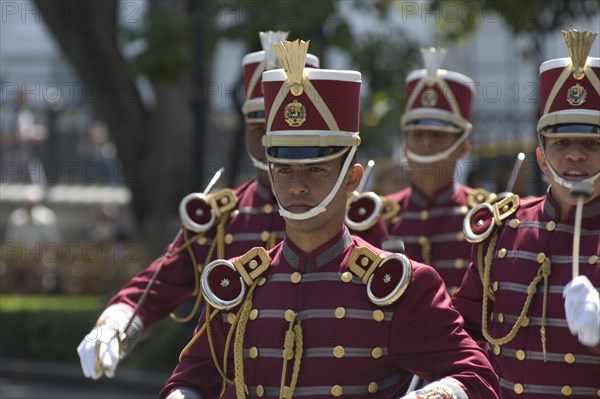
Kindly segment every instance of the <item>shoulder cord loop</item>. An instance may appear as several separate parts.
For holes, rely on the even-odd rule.
[[[214,309],[211,314],[210,307],[207,302],[206,313],[206,317],[208,318],[205,323],[182,350],[179,356],[179,361],[181,361],[183,357],[191,347],[200,337],[208,327],[208,326],[212,320],[220,311],[219,309]]]
[[[196,298],[192,309],[187,316],[177,316],[173,311],[170,315],[171,319],[179,323],[185,323],[191,320],[196,314],[202,299],[202,295],[200,293],[200,285],[199,281],[202,268],[198,263],[190,244],[195,241],[205,233],[194,235],[191,240],[187,240],[188,231],[184,228],[184,237],[187,241],[180,249],[187,248],[191,259],[194,272],[195,287],[193,294]],[[229,212],[221,218],[217,227],[217,233],[207,254],[204,264],[208,264],[212,257],[216,245],[218,244],[218,258],[225,258],[224,249],[224,226],[228,218]]]

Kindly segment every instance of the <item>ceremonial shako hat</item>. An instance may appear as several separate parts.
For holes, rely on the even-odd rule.
[[[570,57],[550,60],[543,63],[540,67],[540,117],[537,127],[538,133],[548,137],[575,136],[600,136],[600,58],[588,57],[591,48],[597,33],[572,31],[563,33]]]
[[[267,120],[267,131],[263,139],[263,144],[267,150],[267,160],[289,163],[298,162],[318,162],[338,156],[349,147],[356,147],[360,144],[359,125],[361,73],[356,71],[315,69],[305,68],[301,60],[307,49],[309,43],[298,41],[292,42],[282,42],[276,50],[285,69],[266,71],[263,75],[263,87]]]
[[[411,72],[405,82],[405,108],[401,123],[402,129],[407,130],[422,127],[456,133],[470,132],[472,130],[471,115],[474,92],[474,80],[462,74],[440,68],[446,53],[445,49],[428,48],[421,50],[426,68]]]
[[[263,50],[247,54],[242,60],[243,78],[243,84],[245,99],[243,106],[243,112],[247,122],[265,122],[264,109],[264,103],[262,89],[262,73],[267,70],[279,68],[277,57],[273,48],[273,44],[284,41],[290,32],[276,31],[259,32],[259,34]],[[307,54],[306,59],[306,66],[314,68],[320,68],[319,59],[315,55]]]
[[[263,139],[267,160],[271,163],[305,163],[325,162],[346,154],[346,158],[341,168],[336,184],[328,196],[317,206],[302,214],[288,212],[280,206],[280,214],[291,219],[306,219],[324,211],[339,188],[360,143],[359,124],[361,74],[356,71],[329,70],[305,68],[305,60],[309,42],[297,40],[280,42],[274,46],[278,58],[283,68],[264,72],[262,77],[266,116],[266,133]]]

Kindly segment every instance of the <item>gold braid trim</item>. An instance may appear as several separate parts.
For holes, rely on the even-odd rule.
[[[428,264],[426,265],[431,265],[431,243],[429,239],[425,236],[420,236],[422,237],[419,237],[418,241],[422,248],[422,253],[423,263]]]
[[[190,244],[196,241],[196,240],[205,233],[194,235],[190,240],[186,240],[188,232],[185,228],[184,235],[185,242],[172,256],[180,250],[184,248],[187,248],[191,258],[194,272],[195,288],[192,296],[196,297],[193,308],[192,309],[187,316],[178,316],[173,312],[168,316],[173,320],[180,323],[185,323],[191,320],[196,314],[202,299],[202,295],[200,295],[200,275],[203,269],[199,265]],[[230,213],[226,213],[219,221],[217,228],[217,233],[207,254],[204,265],[208,264],[214,252],[216,244],[218,246],[217,252],[220,259],[224,258],[224,227]]]
[[[200,291],[200,283],[199,279],[200,273],[198,267],[198,263],[194,252],[191,245],[188,245],[187,248],[188,253],[191,259],[194,272],[194,288],[193,295],[201,297],[201,295],[198,295]],[[187,229],[184,229],[184,240],[187,241],[188,233]],[[185,320],[186,322],[189,320]]]
[[[284,347],[282,355],[282,370],[280,382],[280,392],[279,399],[286,399],[291,396],[291,392],[289,392],[290,388],[285,386],[285,382],[287,371],[287,362],[293,358],[294,354],[293,347],[295,339],[295,335],[293,331],[293,328],[296,315],[294,314],[294,318],[290,321],[288,329],[285,334],[284,343]]]
[[[477,245],[477,257],[478,261],[477,266],[482,284],[484,280],[484,271],[483,264],[484,266],[483,254],[483,245]],[[495,296],[491,288],[484,285],[484,291],[487,287],[487,294],[490,300],[495,301]],[[497,235],[490,240],[490,245],[494,247],[496,246],[497,239],[498,239]]]
[[[213,361],[217,370],[221,376],[223,380],[223,386],[221,394],[222,395],[226,383],[232,383],[231,379],[227,378],[226,373],[220,366],[214,349],[214,345],[212,340],[212,336],[210,332],[210,323],[212,320],[220,311],[219,309],[215,309],[211,314],[210,311],[210,304],[206,303],[206,310],[207,318],[210,313],[209,318],[201,328],[184,348],[181,352],[179,356],[179,361],[181,361],[183,357],[191,347],[199,338],[203,334],[206,329],[207,333],[207,337],[209,344]]]
[[[277,243],[277,237],[276,232],[271,232],[267,243],[266,249],[272,249]]]
[[[209,315],[208,311],[208,307],[206,313],[206,314],[209,318],[201,328],[188,343],[183,349],[180,353],[179,357],[179,361],[181,361],[183,357],[191,347],[199,338],[204,332],[206,330],[207,326],[217,314],[220,310],[216,309]]]
[[[205,323],[207,335],[207,338],[212,358],[216,368],[222,378],[224,382],[224,384],[227,379],[230,383],[232,380],[228,380],[224,368],[223,370],[219,364],[219,361],[217,357],[211,332],[211,323]],[[210,305],[207,301],[206,306],[206,313],[210,312]]]
[[[296,351],[295,356],[292,376],[290,384],[290,394],[289,398],[292,398],[296,387],[300,369],[302,355],[303,353],[303,331],[299,320],[298,322],[294,327]]]
[[[227,361],[231,340],[238,324],[242,312],[238,311],[235,315],[235,317],[228,334],[226,340],[224,352],[224,357],[223,355],[224,361],[223,369],[226,373],[227,369]],[[221,397],[226,387],[226,382],[231,383],[234,381],[227,381],[223,380],[222,391],[221,390]]]
[[[174,312],[170,313],[169,317],[174,321],[180,323],[185,323],[191,320],[196,314],[203,297],[199,293],[195,292],[193,296],[195,296],[196,297],[193,308],[187,316],[177,316]],[[196,276],[196,280],[200,279],[198,278],[200,277]]]
[[[252,308],[252,300],[253,292],[258,283],[258,280],[253,283],[239,312],[239,323],[236,329],[234,345],[234,369],[235,374],[234,378],[236,393],[238,399],[245,399],[248,392],[244,382],[243,348],[243,344],[245,332],[250,312]]]
[[[196,297],[193,308],[188,315],[182,317],[178,316],[173,312],[170,313],[169,317],[176,322],[181,323],[185,323],[192,319],[192,318],[196,313],[202,299],[202,295],[200,295],[200,277],[201,271],[199,267],[196,257],[192,249],[191,245],[187,244],[186,247],[192,262],[192,265],[194,273],[194,291],[192,295]],[[192,242],[194,241],[188,241],[188,230],[184,228],[184,239],[186,243]],[[197,237],[198,235],[194,236]]]
[[[217,226],[217,234],[215,240],[217,243],[217,258],[221,259],[225,259],[225,251],[224,232],[226,221],[228,220],[229,212],[222,217],[222,218]],[[207,257],[205,264],[207,264],[211,258],[212,252],[213,247],[214,249],[214,241],[213,245]]]
[[[548,282],[548,278],[551,273],[551,263],[549,258],[546,258],[543,262],[541,268],[541,272],[544,279],[543,305],[542,308],[542,316],[540,332],[544,359],[545,363],[547,360],[546,333],[545,329],[546,323],[547,299],[549,286]]]
[[[499,345],[503,345],[511,341],[516,335],[523,324],[528,312],[533,296],[537,290],[536,285],[544,278],[544,292],[546,296],[548,288],[549,262],[544,261],[538,270],[537,274],[530,283],[527,289],[527,297],[521,312],[511,330],[506,336],[499,338],[494,338],[489,335],[488,330],[488,296],[486,293],[489,287],[489,280],[490,276],[492,259],[498,236],[497,235],[492,238],[485,259],[484,274],[483,278],[482,311],[482,333],[485,338],[490,344]],[[545,326],[545,312],[542,318],[542,326]],[[542,342],[545,340],[545,333],[544,331]],[[543,299],[545,304],[546,298]]]
[[[285,335],[283,354],[283,362],[280,387],[280,394],[279,399],[292,399],[296,388],[301,362],[303,351],[303,331],[299,321],[295,323],[296,314],[294,314],[294,318],[290,322],[289,327]],[[293,358],[294,358],[293,371],[289,387],[285,385],[285,380],[287,373],[287,362]],[[294,345],[296,349],[294,352]]]

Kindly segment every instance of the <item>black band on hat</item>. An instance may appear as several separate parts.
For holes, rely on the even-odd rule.
[[[543,128],[543,132],[548,135],[557,134],[591,134],[600,135],[600,125],[584,124],[557,124],[559,125],[554,125]]]
[[[406,124],[409,126],[421,126],[425,127],[430,126],[437,127],[441,127],[457,129],[463,130],[461,128],[452,123],[435,119],[419,119],[415,120],[412,120]]]
[[[254,111],[246,113],[246,118],[249,119],[262,119],[264,120],[266,116],[266,114],[264,110],[260,110],[262,111]]]
[[[349,147],[335,146],[331,146],[329,147],[271,147],[267,148],[267,153],[271,158],[280,159],[311,159],[329,157],[348,148]]]

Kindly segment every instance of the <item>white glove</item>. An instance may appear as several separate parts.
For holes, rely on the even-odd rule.
[[[143,330],[143,324],[137,315],[133,318],[124,340],[120,342],[119,338],[134,312],[132,308],[123,304],[116,304],[108,307],[101,315],[92,331],[86,335],[77,348],[83,372],[86,378],[99,379],[104,373],[109,379],[113,377],[120,359],[130,352],[139,339]]]
[[[80,358],[82,369],[84,374],[87,378],[98,379],[104,374],[109,378],[113,377],[119,361],[119,341],[116,334],[118,334],[117,326],[111,326],[104,324],[95,328],[88,334],[84,338],[77,348]]]
[[[594,287],[586,276],[578,276],[566,285],[563,291],[563,296],[565,299],[565,312],[567,321],[571,334],[578,336],[579,342],[586,346],[593,347],[597,346],[600,342],[600,296],[598,290]]]
[[[203,399],[200,395],[193,391],[187,388],[179,388],[169,394],[166,399]]]
[[[410,392],[400,399],[438,398],[468,399],[468,397],[463,384],[451,377],[445,377],[440,380],[432,382],[416,391]]]

